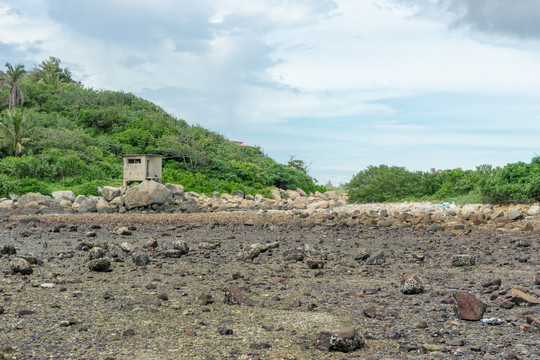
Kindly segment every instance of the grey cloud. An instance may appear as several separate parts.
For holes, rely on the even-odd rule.
[[[439,0],[439,4],[441,8],[452,16],[451,25],[457,27],[466,26],[483,33],[507,35],[522,38],[540,38],[540,2],[535,0]]]
[[[450,29],[464,28],[483,34],[524,39],[540,39],[540,1],[536,0],[392,0],[395,4],[407,6],[415,10],[418,17],[433,19],[447,23]]]

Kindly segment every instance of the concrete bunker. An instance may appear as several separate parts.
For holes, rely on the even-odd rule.
[[[124,186],[128,186],[133,183],[137,182],[141,182],[145,180],[152,180],[161,183],[162,181],[162,155],[144,154],[129,154],[123,156],[124,160],[124,167],[123,171],[124,179]]]

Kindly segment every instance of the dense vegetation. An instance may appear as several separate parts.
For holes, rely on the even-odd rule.
[[[488,165],[477,166],[476,170],[448,170],[442,173],[411,172],[401,167],[389,167],[385,165],[371,166],[355,175],[351,181],[346,186],[350,202],[381,202],[400,201],[417,199],[449,201],[450,197],[461,203],[486,202],[499,204],[516,203],[531,203],[540,201],[540,157],[534,157],[530,163],[521,162],[509,164],[502,168]]]
[[[73,79],[69,70],[61,67],[58,59],[51,57],[28,72],[21,66],[6,65],[6,72],[0,72],[0,194],[35,192],[47,194],[59,189],[71,189],[78,194],[97,194],[97,186],[122,184],[122,155],[144,153],[164,155],[163,180],[183,185],[186,189],[201,193],[228,192],[240,189],[249,194],[266,193],[272,188],[294,189],[300,187],[306,191],[325,190],[303,171],[301,161],[291,159],[288,165],[278,164],[256,147],[242,147],[231,143],[221,135],[173,117],[154,104],[128,93],[87,89]]]

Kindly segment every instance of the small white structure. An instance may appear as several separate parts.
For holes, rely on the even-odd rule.
[[[123,156],[124,160],[124,186],[128,186],[135,182],[141,182],[145,180],[152,180],[161,183],[162,181],[162,155],[142,154],[130,154]]]

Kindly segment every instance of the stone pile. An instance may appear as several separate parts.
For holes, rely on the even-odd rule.
[[[168,183],[164,185],[153,181],[145,181],[131,188],[124,187],[120,188],[106,186],[101,190],[102,196],[75,196],[72,191],[57,191],[52,193],[52,197],[36,193],[30,193],[19,197],[14,195],[12,199],[0,198],[0,214],[9,215],[38,215],[88,213],[153,213],[157,212],[172,213],[184,213],[226,211],[281,210],[304,209],[325,209],[345,205],[345,199],[332,190],[324,193],[317,192],[308,196],[302,189],[288,190],[275,189],[271,191],[272,199],[266,198],[261,195],[251,196],[238,191],[233,195],[229,194],[215,194],[211,197],[193,192],[185,192],[182,186]]]
[[[322,193],[306,194],[302,189],[290,190],[275,189],[270,192],[272,198],[266,198],[261,195],[251,196],[237,190],[234,194],[214,194],[210,196],[193,192],[185,192],[182,186],[173,184],[161,184],[151,181],[145,181],[131,188],[105,186],[102,190],[102,196],[76,196],[70,191],[58,191],[49,196],[36,193],[31,193],[10,199],[0,198],[0,215],[18,215],[96,213],[178,213],[252,211],[288,211],[297,218],[299,226],[319,226],[325,228],[337,226],[353,227],[358,225],[381,228],[407,228],[434,231],[448,230],[457,233],[466,233],[478,230],[490,230],[499,229],[529,231],[540,230],[540,208],[539,204],[529,205],[511,205],[499,206],[479,204],[470,204],[461,206],[449,205],[439,205],[428,202],[378,204],[354,204],[346,205],[346,198],[333,191]]]

